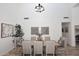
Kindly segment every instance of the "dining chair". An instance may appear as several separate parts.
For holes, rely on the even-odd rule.
[[[52,40],[48,41],[44,41],[44,44],[46,48],[46,55],[50,56],[53,55],[54,55],[55,49],[55,42]]]
[[[34,54],[35,56],[39,56],[43,55],[43,42],[41,41],[35,41],[33,42],[34,46]]]
[[[63,56],[67,54],[66,52],[67,50],[67,39],[68,38],[62,37],[58,40],[59,46],[56,47],[56,55]]]
[[[27,55],[25,56],[31,55],[32,50],[31,49],[31,41],[29,40],[24,40],[22,43],[23,51],[23,55]]]

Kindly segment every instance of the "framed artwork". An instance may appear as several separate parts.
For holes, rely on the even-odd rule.
[[[31,27],[31,34],[34,35],[39,34],[39,27]]]
[[[10,24],[2,23],[1,24],[1,38],[11,37],[13,35],[14,31],[14,26]]]
[[[49,27],[41,27],[41,33],[47,35],[49,34]]]

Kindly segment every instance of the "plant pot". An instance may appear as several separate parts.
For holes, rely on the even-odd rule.
[[[15,48],[22,45],[22,37],[14,37],[14,46]]]

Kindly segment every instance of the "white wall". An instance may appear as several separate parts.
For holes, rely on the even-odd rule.
[[[0,4],[0,34],[1,32],[1,23],[5,23],[14,25],[18,22],[15,21],[17,20],[16,16],[17,8],[16,4]],[[2,38],[1,37],[1,33],[0,36],[0,55],[2,55],[6,53],[12,49],[13,49],[14,45],[13,47],[13,41],[12,43],[13,38],[12,37]]]
[[[74,25],[79,25],[79,6],[77,7],[73,7],[72,10],[72,16]]]
[[[75,25],[79,25],[79,6],[75,7],[73,7],[72,10],[72,37],[73,41],[72,39],[72,45],[73,43],[75,47],[76,46],[75,41]]]
[[[25,40],[30,40],[31,36],[31,28],[32,26],[36,27],[34,26],[40,27],[49,26],[50,34],[49,35],[51,36],[51,40],[56,40],[56,41],[62,36],[61,27],[61,22],[63,22],[64,21],[63,17],[70,17],[71,19],[71,8],[70,4],[58,4],[54,3],[56,4],[41,4],[44,6],[45,10],[45,11],[41,13],[35,12],[35,11],[34,7],[38,4],[19,4],[19,8],[20,6],[18,13],[18,23],[22,25],[25,35],[25,37],[24,35]],[[24,20],[24,17],[29,17],[29,20]],[[64,20],[66,21],[68,20]]]

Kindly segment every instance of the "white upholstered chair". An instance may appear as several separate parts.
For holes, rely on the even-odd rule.
[[[23,51],[23,55],[31,55],[31,41],[29,40],[24,40],[22,43]]]
[[[34,46],[34,55],[40,56],[38,55],[43,55],[43,42],[41,41],[35,41],[33,42]]]
[[[63,56],[67,54],[66,52],[67,50],[67,41],[68,39],[64,37],[61,37],[59,41],[58,40],[59,46],[56,47],[56,55]]]
[[[55,42],[52,40],[48,41],[44,41],[44,44],[46,48],[46,55],[54,55],[55,49]]]

